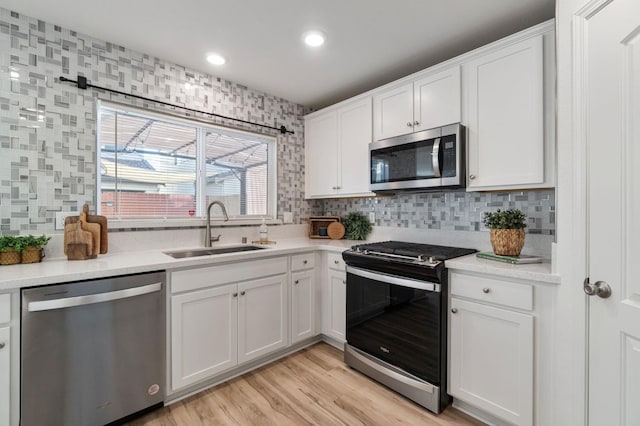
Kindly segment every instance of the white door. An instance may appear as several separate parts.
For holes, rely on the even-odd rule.
[[[238,284],[239,297],[238,318],[238,362],[242,363],[261,356],[288,345],[287,304],[287,275],[277,275],[277,276],[246,282]]]
[[[392,88],[385,91],[374,96],[373,101],[373,122],[374,126],[373,135],[375,140],[380,140],[413,132],[413,84],[409,83],[402,86]]]
[[[589,424],[593,426],[606,425],[640,425],[640,261],[640,162],[640,0],[614,0],[598,2],[586,16],[582,28],[586,81],[584,142],[587,146],[588,274],[592,285],[599,281],[608,283],[611,289],[611,296],[605,299],[595,295],[589,298],[589,368],[588,390]]]
[[[315,273],[312,269],[311,271],[300,272],[291,274],[292,287],[291,308],[291,314],[292,344],[315,335],[315,319],[316,315],[315,308]]]
[[[414,82],[414,131],[419,131],[456,123],[461,122],[461,84],[460,67],[456,66],[451,68],[419,79]]]
[[[173,391],[181,388],[213,376],[232,367],[237,364],[237,293],[235,284],[181,294],[171,297],[171,387]]]
[[[369,161],[369,145],[372,141],[372,101],[370,97],[338,109],[338,145],[340,161],[339,193],[343,195],[370,194],[369,187],[370,166]]]

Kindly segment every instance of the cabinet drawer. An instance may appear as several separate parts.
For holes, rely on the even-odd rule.
[[[343,271],[345,270],[345,264],[341,253],[328,253],[327,257],[328,259],[328,267],[332,269]]]
[[[287,257],[279,257],[281,258],[247,261],[228,264],[223,264],[180,271],[171,273],[171,292],[175,293],[242,281],[250,280],[258,278],[287,273]]]
[[[10,294],[0,294],[0,323],[8,323],[11,319],[11,301]]]
[[[530,285],[517,283],[484,277],[462,274],[451,272],[450,289],[452,295],[468,298],[530,311],[533,309],[533,287]]]
[[[291,257],[291,270],[296,271],[305,269],[314,268],[315,266],[315,253],[304,253],[306,254],[295,255]]]

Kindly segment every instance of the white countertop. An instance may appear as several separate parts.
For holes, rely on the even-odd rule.
[[[65,258],[45,260],[39,263],[0,266],[0,291],[43,285],[59,283],[160,270],[170,270],[188,267],[201,266],[261,258],[266,257],[291,254],[313,250],[321,250],[339,252],[344,251],[356,242],[349,240],[313,240],[306,238],[289,239],[279,240],[273,245],[265,245],[263,250],[222,254],[179,259],[175,259],[163,253],[163,251],[175,251],[183,249],[190,249],[195,247],[173,248],[169,250],[145,250],[111,253],[100,255],[95,259],[70,261]],[[225,247],[224,243],[213,247]]]
[[[445,261],[445,266],[451,270],[457,270],[497,275],[503,277],[514,278],[535,281],[554,284],[561,284],[560,276],[552,273],[551,263],[541,263],[514,265],[512,264],[477,258],[475,254],[469,255]]]
[[[292,254],[313,250],[340,252],[359,242],[348,240],[314,240],[306,238],[279,239],[275,245],[266,245],[264,250],[175,259],[162,252],[203,247],[177,247],[170,250],[149,249],[145,250],[125,251],[100,255],[95,259],[79,261],[69,261],[65,258],[47,259],[40,263],[0,266],[0,291],[4,291],[34,286],[52,284],[161,270],[170,270],[255,259],[272,256]],[[560,276],[551,273],[550,263],[519,265],[514,265],[479,259],[474,254],[446,261],[445,265],[450,269],[476,272],[549,283],[560,283]],[[224,243],[213,247],[225,247]]]

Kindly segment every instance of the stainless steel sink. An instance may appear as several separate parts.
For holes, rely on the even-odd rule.
[[[183,250],[167,252],[162,252],[165,254],[177,259],[183,258],[213,255],[259,250],[267,248],[263,247],[250,245],[241,245],[239,246],[216,247],[197,249]]]

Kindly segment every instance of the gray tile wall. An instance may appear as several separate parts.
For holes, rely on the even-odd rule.
[[[295,131],[294,135],[278,135],[278,215],[285,211],[293,211],[295,223],[304,223],[307,217],[325,212],[343,215],[350,211],[376,212],[376,225],[400,227],[457,230],[482,230],[481,219],[483,211],[514,207],[522,209],[529,218],[528,233],[555,234],[555,203],[553,190],[486,194],[461,192],[403,195],[394,197],[315,201],[304,201],[304,156],[303,115],[309,111],[300,105],[157,58],[0,8],[0,234],[54,232],[55,211],[73,212],[87,202],[95,209],[96,197],[95,100],[102,99],[163,111],[166,107],[96,90],[81,90],[72,85],[58,81],[59,75],[75,80],[78,74],[85,76],[94,84],[167,102],[275,126],[283,125]],[[185,82],[192,83],[193,89],[184,89]],[[260,131],[257,127],[247,126],[246,130]],[[234,125],[217,119],[216,124]]]
[[[96,90],[81,90],[70,84],[58,81],[59,75],[75,80],[78,74],[85,76],[94,84],[175,104],[275,126],[285,125],[294,135],[278,135],[278,213],[293,211],[295,223],[303,223],[310,214],[319,214],[322,202],[304,202],[304,155],[303,116],[308,110],[297,104],[157,58],[0,8],[0,233],[53,232],[56,211],[77,211],[85,202],[96,208],[96,126],[95,103],[97,98],[163,111],[166,107]],[[246,126],[243,129],[259,131],[258,127]],[[217,119],[215,124],[234,125]],[[185,82],[190,82],[193,88],[185,90]]]
[[[487,230],[482,223],[483,213],[487,211],[505,210],[512,208],[520,209],[528,217],[526,232],[532,234],[555,235],[555,190],[540,190],[538,191],[528,191],[485,193],[450,192],[400,195],[389,197],[334,200],[325,200],[323,204],[324,214],[334,214],[343,216],[350,212],[357,211],[368,215],[370,211],[375,213],[375,225],[408,228],[421,228],[445,230],[478,231]]]

